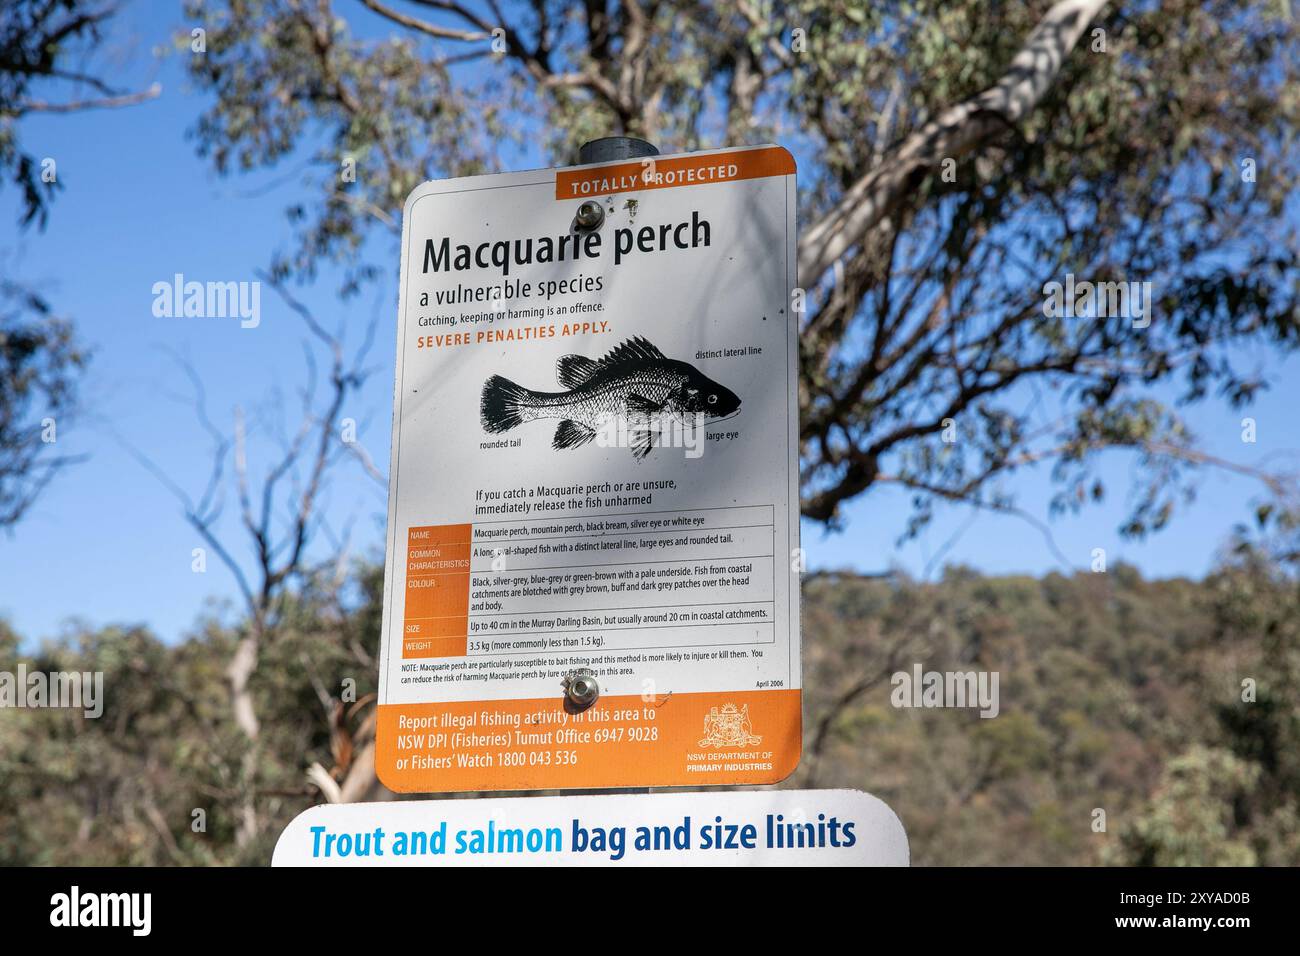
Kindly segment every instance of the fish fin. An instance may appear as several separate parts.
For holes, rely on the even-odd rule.
[[[641,365],[646,363],[666,360],[666,356],[655,346],[644,338],[637,336],[624,342],[613,349],[598,361],[598,365],[602,368],[617,367],[627,365]]]
[[[555,434],[552,447],[559,449],[578,447],[592,440],[596,433],[594,429],[580,423],[567,419],[560,422]]]
[[[658,433],[652,430],[634,431],[629,442],[633,455],[638,459],[644,459],[653,449]]]
[[[557,362],[557,380],[563,387],[571,389],[577,388],[589,380],[600,367],[599,363],[584,356],[573,354],[562,356]]]
[[[530,391],[499,375],[494,375],[485,382],[482,391],[480,409],[482,425],[486,431],[495,433],[509,430],[524,422],[523,410],[527,407]]]
[[[661,403],[657,403],[637,393],[630,393],[627,398],[628,411],[636,415],[653,416],[658,414],[665,406]]]

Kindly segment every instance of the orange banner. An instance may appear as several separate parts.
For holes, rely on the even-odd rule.
[[[441,792],[572,788],[579,779],[583,788],[775,784],[796,768],[801,748],[801,693],[798,689],[741,692],[670,694],[648,702],[638,696],[604,697],[586,711],[570,714],[558,693],[555,699],[380,705],[375,768],[383,784],[396,792]]]
[[[606,196],[618,193],[736,181],[794,174],[796,170],[793,156],[781,146],[667,158],[649,157],[620,164],[557,171],[555,193],[557,201]]]

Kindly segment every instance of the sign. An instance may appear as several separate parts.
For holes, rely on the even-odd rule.
[[[797,765],[801,740],[796,363],[794,162],[786,150],[771,146],[425,183],[412,191],[404,211],[376,770],[389,789],[406,792],[762,784],[783,780]],[[566,697],[566,683],[579,673],[595,680],[600,697],[583,709]]]
[[[291,822],[275,845],[273,866],[311,866],[780,865],[908,866],[909,850],[903,827],[891,809],[876,797],[853,790],[795,790],[423,801],[322,805],[307,810]]]

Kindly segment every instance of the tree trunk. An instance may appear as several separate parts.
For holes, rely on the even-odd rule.
[[[256,798],[256,775],[258,760],[260,725],[256,715],[250,684],[251,679],[256,670],[260,644],[261,626],[256,625],[238,641],[235,652],[227,669],[227,678],[230,686],[231,704],[235,722],[247,740],[247,748],[241,762],[241,779],[243,791],[238,811],[237,846],[247,846],[256,836],[258,829]]]

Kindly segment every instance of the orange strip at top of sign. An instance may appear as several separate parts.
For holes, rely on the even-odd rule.
[[[795,174],[795,161],[788,151],[780,147],[763,148],[665,158],[651,157],[613,165],[556,171],[555,199],[561,200],[597,197],[626,192],[728,182]]]

